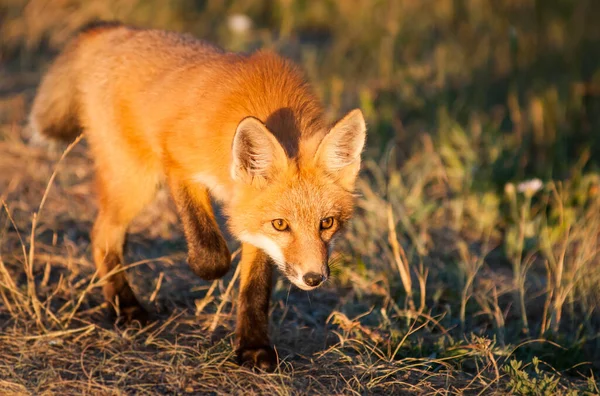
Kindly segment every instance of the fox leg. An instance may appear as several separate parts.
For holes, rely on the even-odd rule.
[[[150,200],[154,197],[157,185],[156,178],[138,170],[123,159],[120,163],[115,155],[111,157],[96,157],[97,169],[97,184],[99,196],[99,211],[92,232],[92,243],[93,257],[100,277],[104,277],[112,271],[117,270],[124,265],[123,251],[127,229],[133,219]],[[127,281],[124,271],[119,271],[108,278],[103,286],[104,298],[127,320],[137,319],[144,323],[147,318],[146,312],[137,299]]]
[[[207,188],[201,185],[185,181],[171,173],[168,178],[169,185],[181,219],[188,247],[188,263],[193,272],[204,280],[211,280],[220,278],[226,274],[230,268],[231,256],[225,240],[220,231],[214,215]]]
[[[278,361],[276,355],[270,344],[268,332],[269,322],[269,306],[272,284],[272,267],[263,251],[251,245],[244,243],[242,248],[241,269],[241,281],[239,298],[238,302],[236,334],[238,347],[237,352],[239,364],[248,364],[266,370],[272,370]]]

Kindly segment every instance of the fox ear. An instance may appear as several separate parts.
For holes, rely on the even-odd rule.
[[[354,190],[354,183],[360,169],[361,157],[361,153],[363,149],[366,137],[366,125],[362,113],[358,108],[350,112],[335,124],[322,140],[317,150],[316,158],[320,166],[324,168],[333,176],[338,180],[343,187],[349,190]]]
[[[261,183],[273,175],[275,170],[284,170],[287,165],[286,155],[284,149],[275,137],[266,127],[261,121],[253,117],[247,117],[240,122],[236,130],[233,140],[232,151],[233,159],[231,167],[231,175],[234,180],[250,183],[256,182]]]

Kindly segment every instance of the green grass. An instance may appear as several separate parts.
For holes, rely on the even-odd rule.
[[[600,226],[600,5],[593,1],[392,0],[150,1],[57,2],[9,0],[0,4],[0,196],[5,204],[0,219],[0,324],[1,333],[0,384],[13,392],[156,393],[160,392],[371,393],[428,393],[597,394],[600,371],[600,257],[598,253]],[[272,304],[272,335],[285,362],[276,374],[259,376],[232,364],[232,324],[236,287],[226,293],[231,276],[210,286],[192,277],[184,264],[185,248],[175,213],[166,193],[137,222],[131,233],[128,263],[153,258],[131,268],[138,292],[147,305],[161,313],[162,319],[147,329],[118,329],[98,318],[100,295],[88,251],[88,232],[95,212],[91,168],[82,142],[68,155],[48,193],[43,211],[33,220],[56,165],[56,157],[25,144],[25,116],[40,75],[71,34],[82,24],[93,18],[118,19],[139,25],[188,32],[237,51],[271,47],[301,64],[334,119],[353,107],[361,107],[367,118],[369,136],[354,219],[338,249],[332,285],[309,295],[291,289],[284,279],[278,281]],[[232,14],[248,15],[253,24],[251,30],[237,33],[228,26]]]

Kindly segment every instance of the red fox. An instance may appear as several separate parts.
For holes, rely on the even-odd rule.
[[[99,210],[92,232],[93,258],[101,277],[123,264],[123,247],[128,225],[140,210],[152,200],[158,187],[166,181],[180,215],[188,247],[188,263],[195,274],[208,281],[224,276],[230,268],[230,254],[213,214],[210,196],[222,203],[232,235],[242,242],[241,277],[236,330],[238,363],[271,370],[278,361],[268,336],[268,312],[273,264],[294,284],[303,290],[313,290],[329,278],[328,259],[333,242],[353,213],[353,188],[359,171],[366,132],[364,117],[357,108],[332,125],[327,124],[322,106],[298,68],[291,62],[270,51],[259,51],[249,55],[228,52],[189,35],[130,27],[117,23],[98,23],[82,29],[57,58],[41,82],[29,118],[31,130],[44,137],[69,141],[84,131],[95,166]],[[103,287],[104,296],[116,312],[129,318],[143,318],[144,312],[122,272],[110,276]]]

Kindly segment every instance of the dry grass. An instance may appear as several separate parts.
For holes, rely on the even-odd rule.
[[[229,2],[90,1],[8,1],[0,4],[0,385],[9,394],[55,394],[171,393],[362,394],[597,394],[600,374],[600,255],[600,211],[599,140],[593,132],[600,124],[596,90],[600,61],[588,48],[598,42],[594,3],[549,1],[541,8],[534,2],[452,1],[426,2],[408,1],[326,0],[317,2],[240,0]],[[274,374],[256,373],[233,364],[233,341],[237,271],[214,283],[198,280],[185,265],[185,242],[167,191],[135,221],[128,240],[127,273],[138,296],[157,319],[146,328],[116,326],[105,318],[99,280],[90,259],[89,232],[95,213],[92,164],[86,154],[85,139],[66,150],[28,146],[24,120],[39,77],[51,56],[78,26],[95,17],[188,31],[238,50],[270,45],[302,63],[333,116],[359,104],[368,117],[370,137],[355,216],[334,262],[334,282],[310,294],[291,288],[285,279],[278,279],[272,301],[271,332],[282,364]],[[237,33],[227,27],[227,15],[245,12],[256,24],[249,32]],[[519,181],[542,177],[541,187]]]
[[[377,285],[361,285],[360,290],[328,288],[311,294],[290,290],[286,282],[279,281],[273,304],[272,331],[282,363],[276,374],[257,374],[234,364],[232,339],[235,292],[232,286],[236,276],[208,285],[198,279],[185,267],[183,243],[170,202],[161,199],[136,222],[129,243],[129,272],[135,288],[150,308],[161,313],[158,320],[145,328],[115,326],[103,317],[100,286],[88,253],[88,228],[94,212],[90,165],[82,142],[61,162],[42,149],[21,144],[20,128],[15,125],[0,144],[4,211],[0,268],[2,334],[0,338],[3,356],[0,362],[0,379],[4,388],[16,393],[182,393],[186,392],[287,394],[292,393],[390,393],[402,390],[418,393],[438,390],[482,389],[498,378],[482,373],[478,381],[453,369],[452,358],[395,358],[401,342],[392,353],[389,336],[377,326],[361,326],[360,316],[351,319],[341,311],[361,312],[351,306],[359,298],[363,306],[381,298]],[[434,322],[425,316],[422,320],[411,320],[410,334]],[[167,238],[148,231],[157,223],[166,230]],[[203,309],[192,309],[195,300]],[[56,185],[48,182],[56,174]],[[147,256],[157,256],[149,260],[138,260]],[[461,353],[461,358],[472,353]]]
[[[359,319],[370,311],[351,319],[346,315],[362,311],[352,306],[359,299],[363,307],[382,297],[380,288],[367,282],[358,289],[330,287],[309,295],[290,289],[286,281],[279,280],[272,311],[272,332],[282,364],[276,374],[258,374],[237,366],[233,361],[234,290],[232,286],[236,276],[208,285],[196,278],[185,266],[183,241],[171,203],[163,196],[136,221],[129,242],[129,274],[136,290],[150,309],[160,312],[158,320],[145,328],[116,327],[103,316],[100,288],[102,280],[97,278],[87,250],[89,226],[94,214],[92,171],[83,142],[61,157],[23,143],[19,125],[5,125],[1,149],[0,169],[3,203],[0,268],[2,334],[0,338],[3,356],[0,360],[0,380],[5,389],[18,393],[183,393],[187,392],[288,394],[293,393],[388,393],[402,391],[421,392],[483,388],[496,378],[482,375],[478,381],[453,369],[452,359],[418,358],[395,359],[402,342],[392,354],[389,335],[375,326],[362,326]],[[406,337],[431,323],[426,317],[419,321],[411,319],[411,329]],[[194,302],[203,307],[194,310]]]

